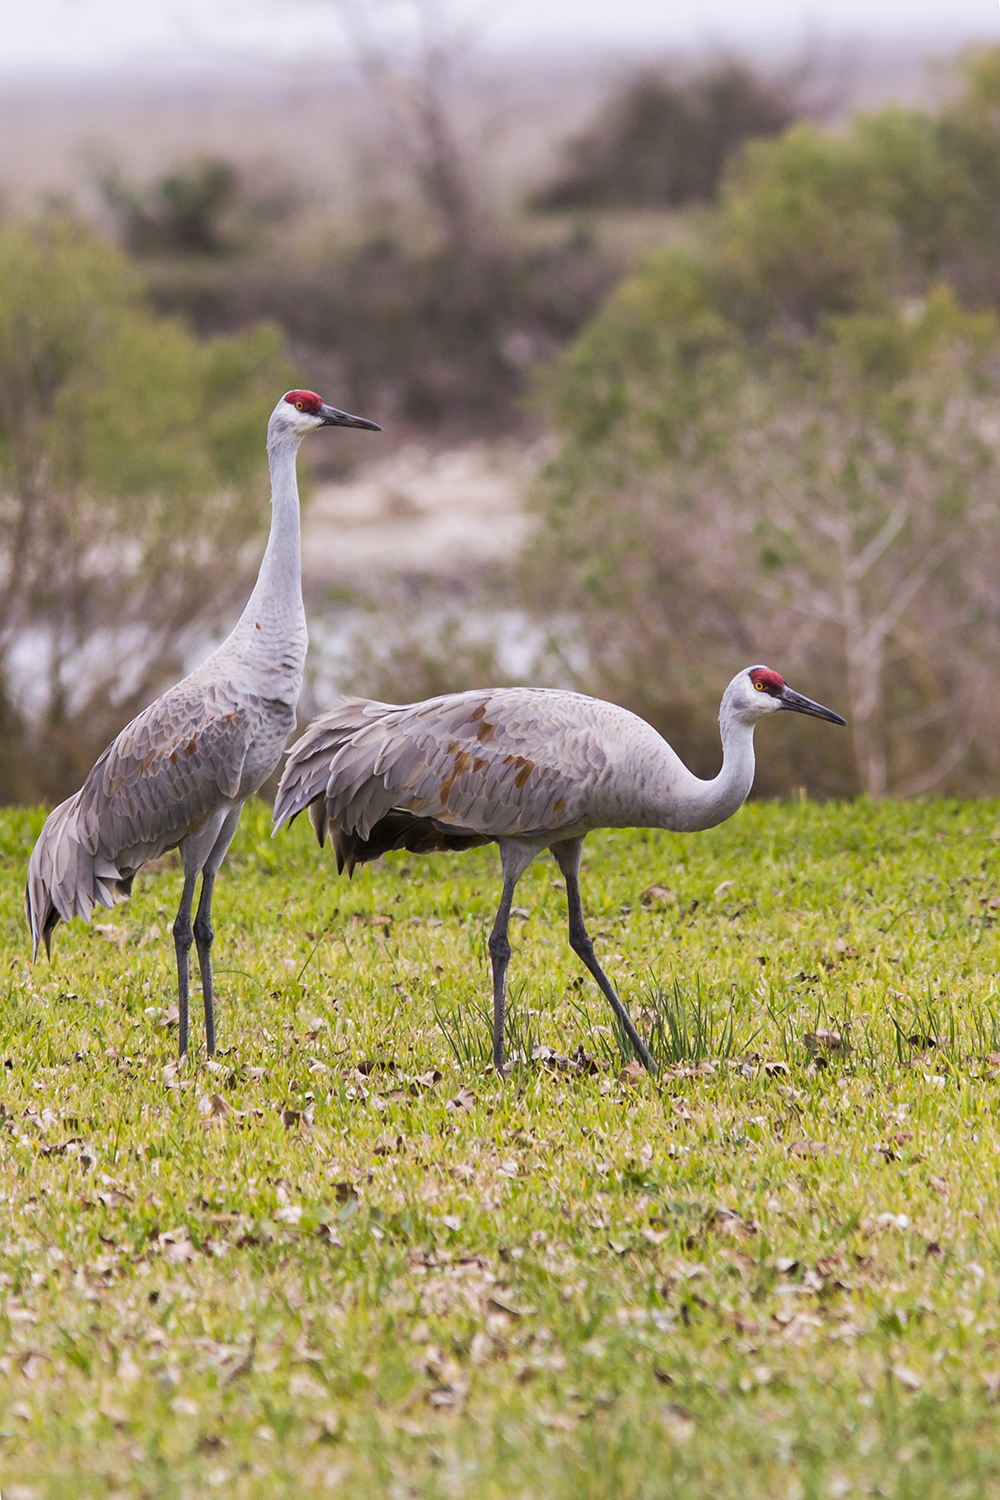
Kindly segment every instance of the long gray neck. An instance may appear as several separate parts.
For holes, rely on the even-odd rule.
[[[753,738],[754,726],[737,717],[724,698],[720,714],[720,724],[723,752],[723,766],[716,777],[703,781],[677,763],[683,773],[673,785],[665,800],[671,820],[664,825],[680,831],[697,831],[713,827],[729,818],[741,807],[752,787],[755,770]]]
[[[246,606],[226,645],[236,660],[257,680],[256,689],[273,699],[294,704],[300,692],[308,639],[302,598],[299,500],[295,462],[301,437],[286,430],[268,433],[268,451],[272,490],[272,514],[268,542],[255,585]]]

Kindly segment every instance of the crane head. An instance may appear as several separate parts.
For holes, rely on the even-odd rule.
[[[737,675],[727,691],[734,690],[734,707],[738,713],[752,721],[769,713],[783,709],[821,718],[843,726],[847,721],[833,711],[791,689],[780,674],[762,665],[756,665]]]
[[[312,391],[297,389],[288,392],[279,400],[271,418],[270,427],[291,432],[300,437],[317,428],[327,426],[352,427],[373,431],[381,431],[379,424],[345,412],[324,403],[319,395]]]

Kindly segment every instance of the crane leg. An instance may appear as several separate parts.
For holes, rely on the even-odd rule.
[[[207,1055],[211,1057],[215,1051],[214,996],[211,960],[211,950],[214,934],[211,924],[211,904],[216,872],[206,869],[203,874],[198,907],[193,926],[193,932],[197,950],[202,983],[205,1018]]]
[[[509,918],[516,885],[537,851],[506,841],[499,844],[504,880],[502,896],[488,943],[492,968],[494,1009],[493,1060],[498,1076],[504,1078],[504,1027],[506,1003],[505,981],[511,953],[508,937]]]
[[[585,927],[579,884],[579,870],[584,841],[582,837],[552,845],[552,852],[566,880],[569,922],[569,940],[573,949],[582,960],[613,1008],[634,1050],[648,1072],[655,1077],[657,1070],[649,1051],[636,1030],[626,1010],[597,959],[592,940]]]
[[[492,968],[494,1024],[493,1029],[493,1058],[495,1069],[501,1078],[505,1076],[504,1065],[504,1026],[506,1002],[505,983],[511,952],[508,936],[508,928],[515,883],[505,879],[502,897],[488,942]]]
[[[211,921],[211,905],[216,877],[236,830],[242,809],[241,805],[228,814],[203,869],[199,903],[193,926],[193,935],[197,948],[202,984],[205,1016],[207,1056],[211,1057],[215,1051],[214,991],[211,958],[211,949],[214,937]]]
[[[178,981],[179,1045],[179,1056],[183,1060],[188,1050],[189,1017],[189,956],[193,938],[191,915],[197,872],[186,872],[181,900],[172,930],[174,939]]]

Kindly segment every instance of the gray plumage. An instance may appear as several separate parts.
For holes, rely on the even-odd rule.
[[[185,875],[182,899],[173,930],[177,957],[181,1056],[188,1046],[189,950],[197,943],[204,993],[208,1053],[215,1048],[211,962],[211,901],[215,877],[234,835],[244,803],[276,769],[294,721],[308,642],[302,601],[296,454],[303,435],[321,426],[348,425],[377,429],[376,425],[324,405],[313,392],[294,391],[279,400],[268,425],[268,450],[272,481],[272,520],[268,543],[255,588],[233,632],[202,665],[141,712],[102,754],[81,789],[51,812],[30,858],[25,899],[35,958],[43,941],[48,954],[56,923],[79,916],[87,920],[96,906],[109,907],[129,895],[135,875],[147,861],[178,848]],[[192,927],[191,910],[198,876],[202,881],[198,911]]]
[[[516,883],[537,854],[550,847],[566,878],[571,942],[610,1001],[636,1053],[651,1070],[651,1058],[599,964],[584,925],[578,878],[584,838],[594,828],[649,826],[688,832],[713,826],[735,812],[748,795],[754,774],[753,731],[757,719],[782,707],[843,723],[841,717],[791,691],[777,673],[758,666],[737,674],[726,690],[720,711],[724,761],[718,777],[706,782],[694,776],[652,726],[613,704],[565,691],[523,688],[468,691],[401,706],[348,697],[315,721],[291,750],[274,808],[275,832],[307,807],[320,843],[331,837],[339,870],[369,861],[394,848],[421,853],[499,843],[504,876],[503,894],[490,940],[494,994],[494,1062],[502,1073],[505,978],[510,952],[506,929]]]

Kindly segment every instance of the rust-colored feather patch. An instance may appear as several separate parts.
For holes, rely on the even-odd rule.
[[[494,734],[496,726],[483,719],[479,726],[476,737],[479,742],[488,740]]]
[[[518,768],[514,784],[519,789],[523,789],[532,771],[535,767],[535,762],[521,756],[509,755],[505,757],[504,764],[511,764]]]

